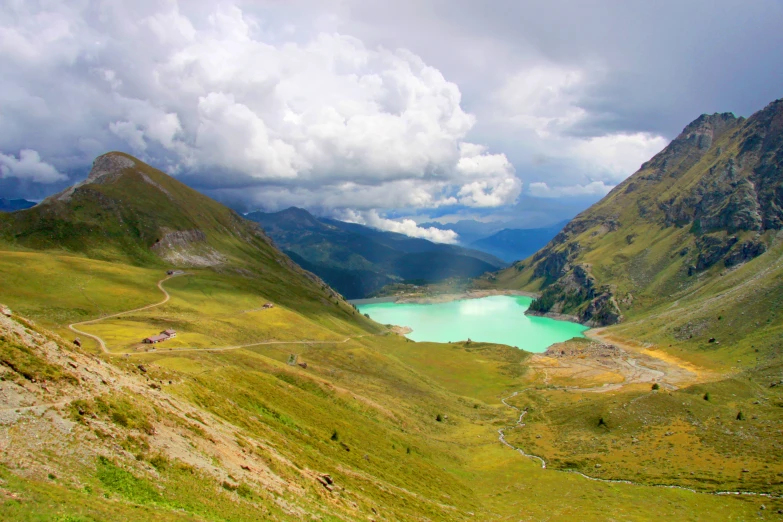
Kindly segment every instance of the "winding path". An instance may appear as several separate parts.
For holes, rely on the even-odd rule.
[[[134,309],[115,313],[95,319],[69,324],[68,328],[77,333],[92,338],[97,342],[104,353],[117,356],[125,356],[146,354],[151,352],[110,352],[102,338],[96,335],[77,329],[76,325],[86,325],[127,314],[146,310],[163,305],[170,300],[170,295],[163,286],[164,282],[172,278],[191,274],[181,273],[168,276],[157,282],[157,286],[165,296],[162,301]],[[264,345],[287,344],[343,344],[353,339],[357,339],[378,334],[363,334],[358,336],[348,337],[340,341],[309,341],[305,340],[295,341],[262,341],[245,344],[210,348],[185,348],[162,350],[156,350],[155,353],[174,353],[199,351],[200,352],[217,352],[228,351]]]
[[[100,321],[118,316],[145,310],[165,304],[170,300],[170,296],[163,286],[163,283],[171,278],[189,274],[185,273],[181,273],[168,276],[157,282],[157,286],[165,296],[162,301],[134,309],[120,312],[95,319],[69,324],[68,328],[73,331],[91,338],[97,341],[102,351],[108,354],[110,353],[107,348],[103,340],[97,336],[83,331],[76,328],[76,325],[82,325],[93,324]]]

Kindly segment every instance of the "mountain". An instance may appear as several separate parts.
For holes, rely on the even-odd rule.
[[[561,231],[568,221],[563,221],[549,227],[530,229],[504,229],[490,236],[473,242],[470,247],[490,253],[508,262],[524,259],[537,251],[544,246],[556,235]]]
[[[553,198],[534,197],[527,195],[521,195],[515,205],[499,209],[493,209],[492,213],[493,221],[481,221],[473,219],[464,219],[451,223],[441,223],[436,221],[420,223],[420,227],[433,227],[442,230],[452,230],[458,234],[461,245],[470,247],[478,241],[493,235],[505,229],[516,230],[554,227],[562,222],[566,222],[594,203],[596,199],[586,198],[570,198],[565,201]]]
[[[23,199],[14,199],[10,200],[2,198],[0,198],[0,212],[12,212],[29,208],[34,206],[37,203],[30,201]]]
[[[450,244],[438,243],[419,238],[415,238],[399,233],[384,231],[363,225],[326,218],[322,218],[323,222],[354,233],[370,238],[379,243],[399,251],[410,253],[438,252],[476,258],[491,265],[503,266],[507,264],[492,255],[482,251]]]
[[[601,200],[570,222],[551,242],[533,256],[485,279],[486,284],[543,291],[531,307],[532,312],[569,314],[590,325],[624,324],[620,329],[637,338],[643,335],[665,342],[692,343],[702,349],[709,340],[731,339],[748,350],[770,345],[757,326],[763,321],[767,326],[780,324],[779,303],[783,298],[780,231],[783,227],[783,100],[775,101],[746,120],[729,113],[700,116],[663,150]]]
[[[269,238],[258,225],[160,171],[127,154],[112,152],[97,158],[88,176],[84,181],[46,199],[34,207],[7,214],[0,214],[0,242],[12,248],[60,252],[110,262],[116,262],[141,267],[208,269],[245,278],[269,298],[285,304],[319,303],[321,299],[338,299],[337,295],[318,278],[302,269],[276,249]],[[346,306],[333,311],[343,317],[352,313]]]
[[[279,247],[304,268],[316,274],[348,298],[359,298],[367,296],[385,285],[396,281],[411,280],[434,282],[453,277],[474,277],[505,266],[504,262],[486,253],[453,245],[440,244],[391,232],[382,231],[365,226],[326,218],[316,218],[304,209],[293,207],[276,213],[253,212],[244,217],[260,224]]]
[[[712,369],[680,362],[663,343],[642,350],[662,359],[585,339],[565,343],[535,358],[521,349],[469,340],[445,344],[413,342],[364,316],[278,250],[258,226],[131,156],[112,152],[97,159],[87,180],[31,208],[0,217],[0,520],[276,520],[605,520],[608,514],[635,520],[708,518],[717,512],[733,520],[749,520],[778,509],[781,490],[780,406],[783,402],[782,366],[759,368],[768,346],[778,347],[782,331],[774,289],[782,274],[770,250],[730,273],[714,277],[709,299],[686,295],[662,305],[672,316],[648,316],[650,332],[669,332],[669,324],[690,312],[694,298],[709,314],[676,335],[704,338],[708,332],[730,347],[731,336],[759,330],[751,340],[762,352],[728,350],[725,379],[717,383]],[[293,218],[301,235],[317,225],[299,211]],[[140,341],[165,329],[177,334],[154,346]],[[733,292],[754,294],[736,314]],[[477,301],[469,313],[493,313]],[[397,237],[409,250],[422,247]],[[755,278],[736,280],[752,268]],[[374,241],[368,245],[383,251],[390,248]],[[650,390],[649,376],[663,379]],[[571,352],[577,365],[565,367]]]

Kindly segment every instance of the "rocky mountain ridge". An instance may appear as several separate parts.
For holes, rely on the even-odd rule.
[[[543,295],[530,307],[533,313],[563,313],[573,315],[586,324],[597,326],[620,322],[634,295],[652,291],[652,281],[670,291],[676,286],[687,286],[709,269],[730,269],[766,253],[776,231],[783,229],[783,100],[777,100],[746,120],[725,112],[701,116],[691,123],[662,151],[643,165],[639,171],[617,186],[602,200],[576,217],[545,247],[527,260],[518,262],[499,278],[527,288],[541,289]]]

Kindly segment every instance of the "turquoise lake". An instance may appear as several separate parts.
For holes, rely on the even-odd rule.
[[[405,336],[415,341],[452,342],[468,340],[499,343],[517,347],[530,352],[543,352],[552,344],[576,337],[583,337],[583,333],[587,328],[579,324],[547,318],[527,316],[523,314],[533,300],[529,297],[515,296],[492,296],[478,299],[470,299],[438,304],[412,304],[376,303],[356,305],[361,313],[365,313],[378,323],[411,327],[413,331]]]

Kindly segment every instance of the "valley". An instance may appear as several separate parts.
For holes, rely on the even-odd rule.
[[[727,520],[776,519],[783,508],[783,450],[779,428],[781,363],[775,352],[774,280],[780,247],[773,240],[764,255],[658,303],[638,292],[620,324],[589,329],[584,339],[570,334],[538,355],[503,344],[456,338],[449,343],[415,341],[366,316],[323,281],[295,264],[254,224],[131,156],[114,153],[98,158],[87,181],[32,208],[0,216],[0,304],[0,399],[0,517],[15,520],[148,520],[154,518],[193,520],[411,520],[606,519],[607,512],[620,519],[713,520],[717,511]],[[459,287],[474,296],[509,293],[460,302],[500,317],[482,303],[547,296],[545,284],[519,285],[514,278],[527,273],[516,266]],[[743,311],[771,324],[759,333],[743,330]],[[166,329],[177,335],[155,345],[140,341]],[[138,194],[161,203],[161,212],[137,204]],[[556,323],[550,319],[520,315],[520,319]],[[696,322],[714,313],[713,323]]]
[[[778,0],[686,2],[582,2],[360,1],[316,2],[244,1],[13,0],[0,6],[0,522],[747,522],[783,522],[783,30],[783,3]]]

